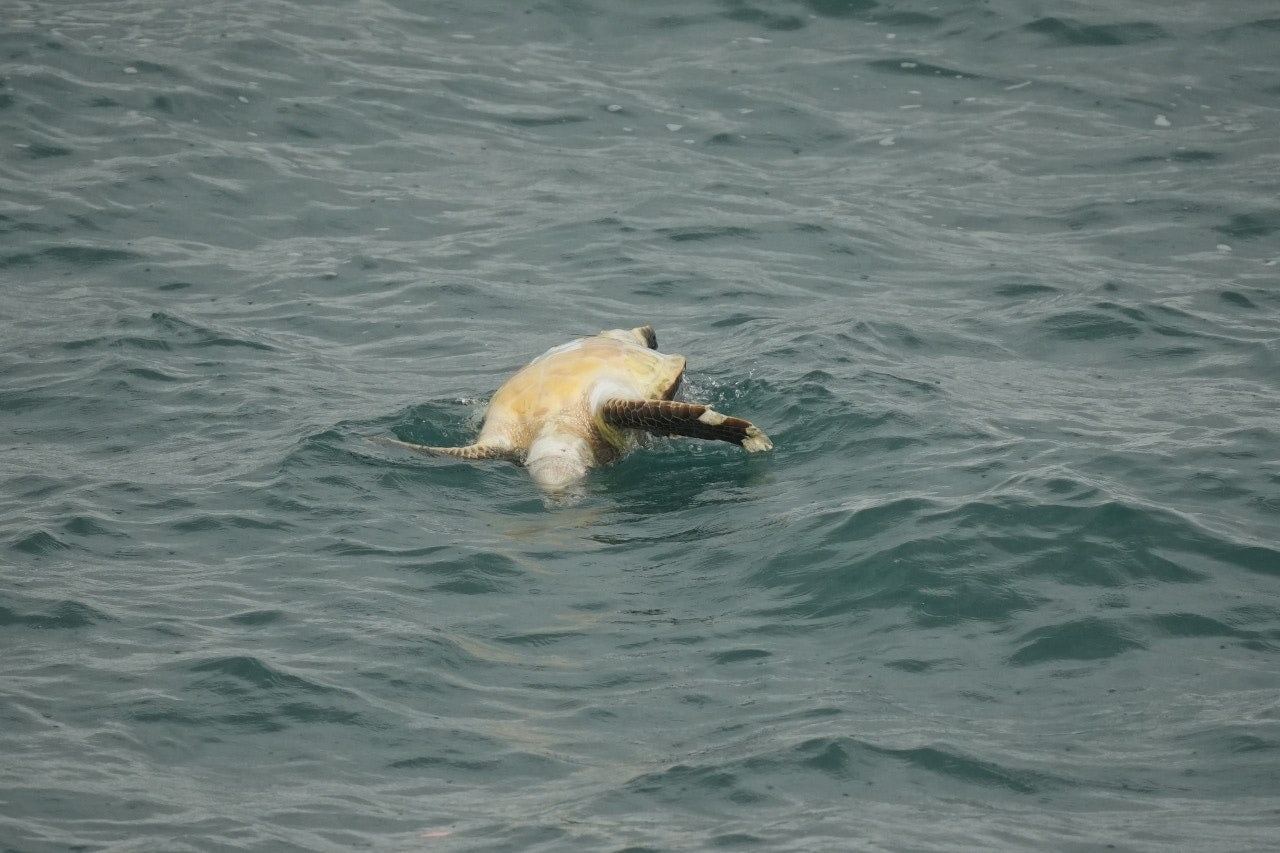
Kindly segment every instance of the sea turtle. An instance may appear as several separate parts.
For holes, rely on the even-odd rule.
[[[656,335],[650,325],[627,330],[608,330],[552,348],[516,373],[494,393],[475,443],[459,447],[435,447],[382,438],[380,443],[434,455],[447,455],[467,459],[503,459],[523,464],[541,488],[551,492],[562,491],[582,479],[589,469],[615,461],[639,442],[645,432],[661,436],[684,436],[730,442],[752,452],[771,450],[773,445],[763,431],[747,421],[716,412],[708,405],[673,401],[685,368],[685,357],[658,353]]]

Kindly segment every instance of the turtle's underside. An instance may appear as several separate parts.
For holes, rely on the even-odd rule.
[[[654,329],[648,326],[627,330],[609,330],[553,348],[520,370],[494,394],[475,443],[461,447],[433,447],[384,438],[381,443],[434,455],[446,455],[469,459],[503,459],[523,464],[541,487],[552,492],[564,490],[583,478],[590,468],[611,463],[636,445],[643,433],[726,441],[752,452],[772,450],[772,443],[760,429],[747,421],[716,412],[708,405],[674,401],[686,365],[683,356],[659,354]]]

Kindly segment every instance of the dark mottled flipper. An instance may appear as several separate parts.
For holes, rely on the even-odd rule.
[[[766,435],[750,422],[716,412],[706,405],[660,400],[620,399],[615,398],[605,401],[601,414],[606,423],[615,427],[643,430],[661,436],[685,436],[709,440],[719,440],[739,445],[750,452],[771,450],[773,445]]]
[[[457,447],[439,447],[416,444],[388,438],[376,437],[371,439],[374,443],[385,446],[402,448],[429,455],[449,456],[471,460],[485,460],[496,459],[514,461],[519,461],[518,454],[506,449],[484,445],[472,445]]]
[[[647,325],[632,329],[633,333],[643,340],[647,348],[656,350],[658,345],[655,331],[652,326]]]

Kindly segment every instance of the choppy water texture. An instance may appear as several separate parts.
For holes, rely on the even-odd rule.
[[[897,2],[870,0],[507,3],[9,0],[0,41],[0,313],[0,482],[0,848],[7,850],[582,850],[1270,849],[1280,831],[1280,447],[1278,431],[1280,18],[1273,2]],[[666,441],[592,477],[580,505],[549,510],[520,468],[417,457],[372,445],[371,435],[460,444],[471,437],[486,396],[524,360],[579,333],[648,322],[690,365],[690,393],[762,425],[778,450],[750,458],[730,447]]]

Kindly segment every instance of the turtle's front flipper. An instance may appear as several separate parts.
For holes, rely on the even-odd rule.
[[[606,423],[614,427],[643,430],[661,436],[678,435],[710,440],[719,440],[739,445],[750,452],[771,450],[773,445],[763,431],[747,421],[716,412],[706,405],[660,400],[625,399],[613,398],[604,403],[600,414]]]
[[[637,327],[631,330],[636,337],[642,339],[647,348],[656,350],[658,345],[655,331],[651,325],[646,325],[641,327]]]
[[[416,444],[388,438],[377,437],[370,439],[375,443],[386,446],[402,448],[429,455],[442,455],[471,460],[479,460],[500,459],[512,461],[519,461],[517,454],[503,448],[476,444],[458,447],[439,447]]]

